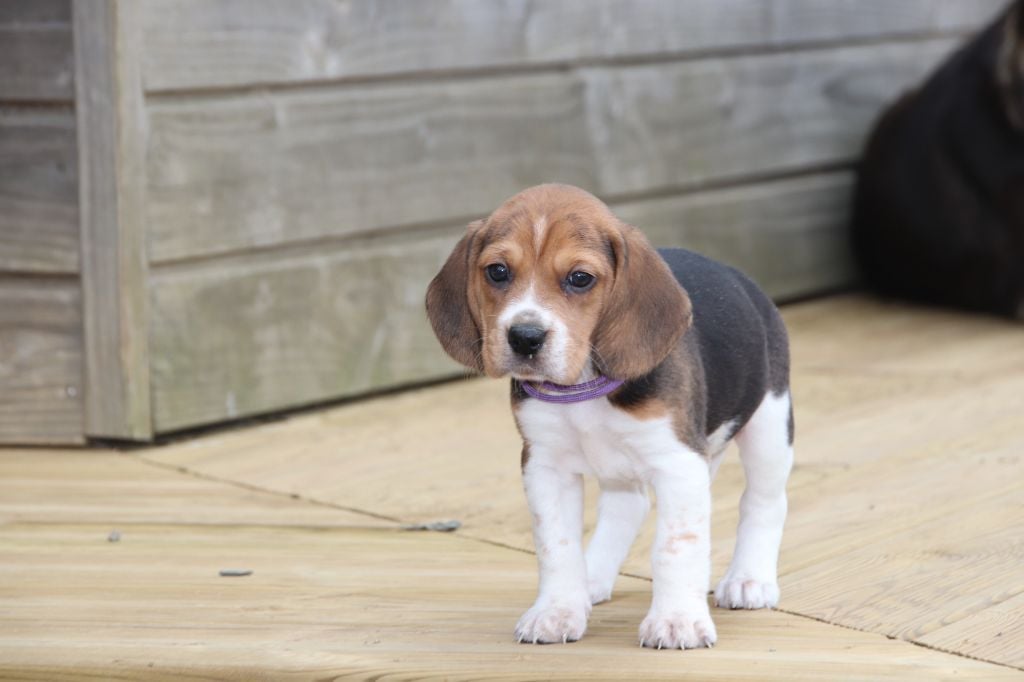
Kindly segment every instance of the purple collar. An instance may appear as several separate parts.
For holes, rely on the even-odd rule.
[[[622,385],[625,381],[612,379],[602,375],[591,381],[574,385],[561,385],[548,382],[544,382],[538,385],[528,381],[521,381],[520,384],[527,394],[544,402],[565,404],[582,402],[601,397],[610,393]]]

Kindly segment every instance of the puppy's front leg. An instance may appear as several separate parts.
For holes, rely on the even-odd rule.
[[[640,628],[641,645],[656,648],[694,648],[712,646],[717,638],[707,603],[710,573],[710,481],[707,463],[696,453],[687,449],[667,455],[652,481],[657,499],[657,530],[652,554],[653,596],[651,608]]]
[[[533,531],[539,568],[539,587],[536,602],[521,618],[516,628],[516,636],[519,642],[545,643],[576,641],[584,634],[591,607],[587,586],[586,568],[582,548],[582,518],[583,484],[581,475],[559,470],[545,461],[541,454],[535,452],[523,469],[524,486],[533,521]]]

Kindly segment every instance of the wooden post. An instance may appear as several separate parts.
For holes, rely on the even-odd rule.
[[[84,317],[85,373],[85,433],[93,437],[142,440],[152,436],[147,335],[147,264],[143,218],[144,196],[144,119],[139,52],[139,3],[125,0],[76,0],[73,4],[81,223],[81,264]]]

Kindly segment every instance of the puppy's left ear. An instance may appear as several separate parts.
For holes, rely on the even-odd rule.
[[[616,379],[633,379],[649,373],[669,355],[691,323],[692,318],[691,301],[665,262],[640,231],[631,226],[622,225],[620,233],[612,238],[612,247],[615,252],[616,268],[615,279],[593,335],[594,360],[603,374]]]
[[[475,221],[469,225],[466,233],[460,240],[442,268],[429,285],[426,296],[426,310],[434,332],[446,352],[458,362],[480,372],[484,371],[482,360],[482,340],[480,331],[471,308],[471,298],[468,294],[470,271],[477,234],[484,221]]]

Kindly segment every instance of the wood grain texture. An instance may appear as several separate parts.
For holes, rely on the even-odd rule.
[[[59,444],[78,443],[83,440],[81,384],[82,380],[82,332],[81,303],[78,282],[69,278],[15,278],[0,276],[0,443]]]
[[[913,641],[1024,592],[1024,577],[1019,570],[1024,559],[1024,546],[1020,541],[1024,494],[1017,488],[916,527],[898,536],[862,547],[850,542],[846,554],[787,575],[781,580],[782,588],[790,588],[789,609],[831,622]]]
[[[8,0],[0,10],[0,102],[25,101],[35,102],[48,101],[70,102],[74,95],[74,76],[72,36],[70,21],[70,0]]]
[[[150,103],[147,157],[149,256],[154,263],[278,244],[484,215],[513,193],[540,181],[561,181],[585,187],[610,200],[631,193],[669,192],[710,182],[852,162],[878,109],[948,52],[956,43],[944,39],[908,44],[888,44],[839,49],[453,81],[267,92],[214,97],[161,99]]]
[[[736,188],[614,204],[612,209],[624,220],[641,228],[656,246],[689,248],[738,268],[750,276],[776,300],[784,300],[848,285],[855,277],[848,253],[846,229],[846,215],[852,184],[852,173],[821,173],[809,177],[748,185]]]
[[[73,4],[77,77],[76,111],[79,136],[79,184],[85,340],[86,433],[91,436],[127,439],[147,439],[151,434],[148,355],[146,329],[146,263],[144,215],[143,144],[140,138],[145,128],[139,65],[138,3],[125,0],[100,0]]]
[[[885,304],[853,295],[783,307],[792,340],[797,435],[796,464],[789,484],[790,512],[780,561],[783,609],[844,625],[923,643],[964,619],[973,619],[1024,590],[1019,571],[1024,439],[1019,426],[1024,405],[1024,328],[998,320]],[[337,501],[405,520],[428,514],[461,519],[464,534],[527,550],[532,547],[529,518],[519,480],[518,439],[508,407],[506,382],[474,380],[381,398],[259,427],[207,445],[201,442],[144,454],[155,461],[326,501]],[[713,577],[722,576],[732,551],[743,475],[735,457],[727,458],[714,484]],[[653,531],[650,518],[624,568],[629,575],[649,576],[649,550]],[[991,645],[992,660],[1007,663],[1007,652],[1024,648],[1020,637]],[[594,527],[595,485],[588,486],[587,529]],[[345,461],[337,476],[326,477],[320,472]],[[947,639],[943,648],[961,651]]]
[[[546,174],[582,186],[594,186],[595,170],[584,127],[580,84],[565,74],[453,83],[442,88],[434,84],[275,93],[210,100],[158,101],[151,105],[147,172],[149,192],[148,214],[150,259],[157,262],[320,237],[366,232],[383,226],[440,221],[491,210],[506,196]]]
[[[619,598],[594,610],[585,639],[567,646],[516,645],[511,626],[534,597],[534,560],[525,554],[452,536],[373,530],[152,525],[133,526],[117,544],[105,540],[111,524],[10,524],[1,526],[0,589],[0,673],[4,678],[57,680],[95,678],[236,680],[241,679],[345,679],[554,680],[679,679],[680,669],[701,680],[999,680],[1019,677],[1015,671],[777,612],[716,612],[720,642],[713,651],[653,652],[636,647],[636,629],[648,606],[651,586],[643,580],[624,578]],[[223,567],[246,567],[254,572],[246,578],[218,578]]]
[[[75,273],[79,269],[77,157],[74,113],[69,107],[0,107],[0,271],[34,273]]]
[[[395,523],[341,509],[210,480],[146,462],[132,454],[100,450],[12,449],[0,449],[0,480],[4,480],[4,489],[0,497],[0,527],[6,524],[41,525],[109,524],[108,530],[119,530],[125,542],[132,542],[133,527],[151,525],[218,527],[226,533],[237,527],[328,529],[347,528],[396,528]],[[108,533],[103,533],[97,540],[105,539]]]
[[[993,661],[1024,670],[1024,647],[1020,646],[1024,638],[1024,593],[989,606],[971,615],[932,632],[921,638],[921,642],[940,650],[955,651],[980,659]]]
[[[147,91],[234,87],[419,73],[525,67],[660,55],[789,47],[811,43],[882,39],[887,37],[972,30],[1004,6],[1003,0],[907,0],[897,3],[881,0],[823,3],[812,0],[708,0],[684,3],[556,0],[540,3],[517,0],[485,4],[470,0],[425,0],[411,4],[393,0],[301,0],[282,5],[271,0],[149,0],[144,11],[144,77]]]
[[[150,285],[151,307],[150,335],[154,420],[158,432],[310,403],[462,371],[440,349],[427,322],[423,305],[424,290],[465,228],[459,227],[412,237],[356,242],[288,257],[275,253],[194,267],[154,271]]]
[[[462,370],[441,353],[423,313],[422,294],[464,228],[447,229],[284,252],[277,251],[153,269],[151,341],[155,422],[159,431],[264,412],[410,382],[456,375]],[[614,207],[623,217],[642,226],[658,245],[689,245],[743,267],[777,297],[798,295],[850,281],[841,216],[849,190],[850,176],[840,173],[679,197],[633,202]]]

